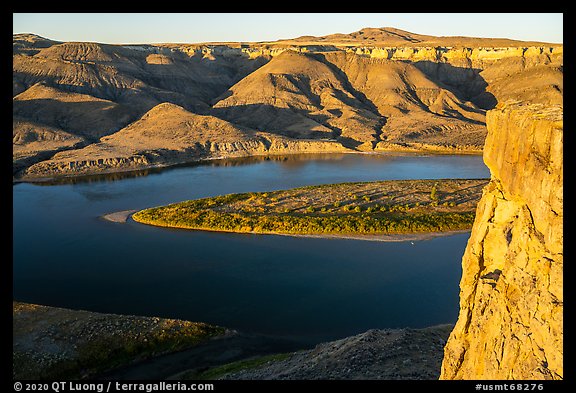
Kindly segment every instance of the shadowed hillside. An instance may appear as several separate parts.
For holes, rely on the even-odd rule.
[[[561,45],[497,39],[425,36],[390,28],[367,28],[354,33],[257,43],[241,43],[111,45],[95,43],[57,42],[31,34],[13,35],[13,171],[17,179],[128,170],[209,158],[261,154],[331,151],[434,150],[481,152],[486,137],[485,112],[501,100],[529,98],[544,103],[561,103],[563,88],[563,54]],[[112,164],[98,163],[98,159],[112,160]],[[144,129],[148,130],[145,138],[137,133]]]

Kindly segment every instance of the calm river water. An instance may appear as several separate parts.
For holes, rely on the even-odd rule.
[[[257,159],[229,160],[126,175],[101,176],[46,185],[24,183],[13,185],[13,296],[15,300],[92,311],[168,317],[208,322],[248,332],[288,337],[310,342],[324,341],[359,333],[371,328],[419,327],[456,322],[461,259],[469,234],[462,234],[422,241],[393,243],[347,240],[300,238],[281,236],[213,233],[155,228],[134,223],[113,223],[101,219],[102,214],[129,209],[139,209],[183,200],[238,192],[263,191],[326,183],[396,179],[452,178],[488,178],[489,173],[480,156],[350,155],[289,156],[270,160]]]

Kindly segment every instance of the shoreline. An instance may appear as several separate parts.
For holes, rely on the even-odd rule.
[[[395,149],[383,149],[368,151],[361,151],[355,150],[327,152],[313,152],[309,153],[295,152],[263,154],[255,154],[242,156],[222,157],[195,158],[188,160],[178,161],[170,163],[160,163],[147,165],[137,168],[111,168],[96,172],[88,173],[66,174],[47,176],[13,178],[13,185],[20,183],[44,183],[93,177],[117,174],[128,174],[132,172],[136,173],[140,171],[153,170],[161,170],[191,164],[196,164],[209,163],[213,161],[254,158],[270,156],[282,156],[305,155],[324,154],[328,155],[339,154],[385,155],[390,153],[394,154],[407,155],[483,155],[483,150],[459,150],[455,148],[451,149],[424,149],[397,148]]]
[[[472,228],[475,209],[483,188],[488,183],[488,179],[418,179],[414,180],[395,180],[325,184],[265,192],[254,192],[230,194],[184,201],[143,209],[133,215],[132,219],[139,223],[158,227],[231,233],[262,234],[300,237],[349,239],[371,241],[399,242],[429,239],[447,234],[468,231]]]
[[[322,235],[305,235],[293,234],[271,233],[272,234],[283,236],[304,237],[340,240],[344,239],[349,240],[374,241],[381,242],[396,242],[419,241],[431,240],[435,238],[460,234],[469,233],[471,229],[465,230],[453,230],[441,232],[414,233],[400,234],[386,234],[364,235],[334,235],[330,234]],[[261,233],[253,233],[257,235]]]
[[[126,223],[129,219],[138,224],[161,228],[192,231],[224,233],[246,235],[270,235],[294,237],[340,240],[356,240],[367,241],[390,242],[424,241],[440,237],[468,233],[472,230],[471,229],[459,230],[453,230],[438,232],[429,232],[388,234],[359,235],[351,234],[295,234],[275,232],[255,232],[229,231],[214,229],[197,229],[173,226],[165,226],[143,223],[132,219],[132,215],[139,210],[124,210],[99,216],[100,218],[110,222],[121,223]]]
[[[126,223],[128,220],[132,215],[133,214],[139,210],[124,210],[122,211],[121,211],[110,213],[100,216],[99,217],[106,221],[118,223]]]

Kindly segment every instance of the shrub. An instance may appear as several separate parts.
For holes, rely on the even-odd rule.
[[[395,204],[391,202],[381,204],[361,202],[350,203],[335,201],[331,204],[315,207],[307,205],[296,207],[284,204],[265,209],[261,193],[254,200],[258,203],[251,203],[246,200],[252,194],[238,194],[191,201],[145,210],[134,214],[133,218],[137,221],[154,225],[196,229],[214,229],[230,231],[274,232],[298,234],[349,233],[399,233],[436,231],[471,228],[474,216],[474,212],[440,212],[430,209],[410,210],[410,206],[439,206],[438,197],[435,201]],[[332,205],[339,208],[339,214],[328,214],[334,211]],[[305,214],[317,211],[327,214]],[[270,193],[269,200],[279,195]],[[456,206],[456,202],[448,202],[448,206]],[[370,214],[375,212],[387,212],[382,214]],[[365,198],[360,195],[353,199]],[[242,203],[229,204],[238,201]]]
[[[364,197],[363,195],[363,200],[367,202],[370,202],[371,199],[370,196],[365,195]]]
[[[432,201],[436,201],[438,199],[437,190],[437,183],[435,183],[432,189],[430,194],[430,198]]]

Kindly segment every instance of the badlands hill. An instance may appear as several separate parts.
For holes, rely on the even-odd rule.
[[[58,42],[31,34],[13,35],[13,170],[15,178],[34,178],[129,170],[208,158],[311,152],[411,150],[481,151],[486,137],[485,113],[499,102],[528,100],[545,104],[561,104],[563,91],[563,45],[508,40],[459,37],[431,37],[389,28],[369,28],[354,33],[255,43],[229,43],[114,45],[76,42]]]

